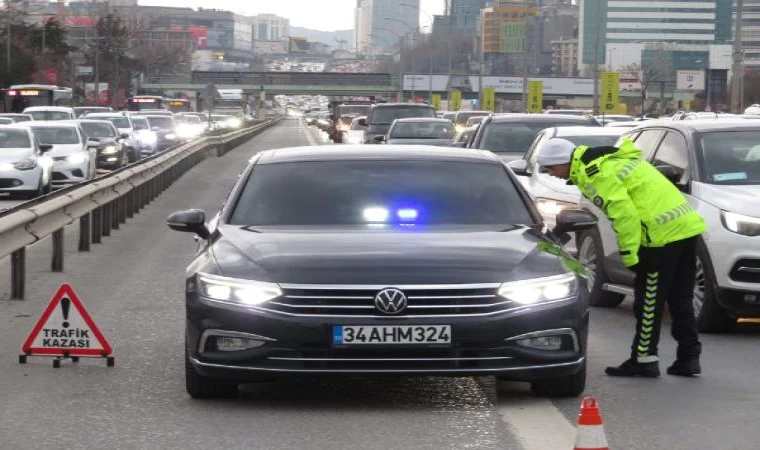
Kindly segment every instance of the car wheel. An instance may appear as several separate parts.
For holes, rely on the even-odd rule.
[[[625,295],[606,291],[601,288],[609,281],[602,265],[603,255],[603,248],[601,242],[601,237],[596,229],[592,229],[581,234],[578,239],[578,260],[586,269],[588,278],[589,294],[589,302],[591,306],[608,307],[614,307],[619,305],[625,299]]]
[[[198,374],[193,367],[188,358],[185,358],[185,372],[186,390],[191,397],[200,399],[221,398],[235,398],[238,394],[238,384],[231,381],[207,377]]]
[[[531,383],[531,390],[537,395],[547,397],[578,397],[584,392],[586,383],[586,366],[585,361],[581,368],[576,374],[564,377],[555,378],[535,381]]]
[[[693,303],[694,311],[696,318],[698,331],[706,333],[719,333],[727,331],[735,322],[726,311],[717,302],[717,283],[715,282],[714,271],[706,248],[703,242],[699,241],[697,249],[696,268],[696,274]]]

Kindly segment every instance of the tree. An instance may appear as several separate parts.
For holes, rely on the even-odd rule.
[[[639,74],[642,91],[641,103],[642,113],[643,114],[656,108],[654,103],[647,108],[646,101],[648,92],[658,88],[660,95],[660,107],[665,109],[665,86],[674,81],[675,70],[670,52],[661,47],[650,53],[651,57],[644,60],[642,65],[635,63],[626,66],[623,70],[624,72],[635,73]]]

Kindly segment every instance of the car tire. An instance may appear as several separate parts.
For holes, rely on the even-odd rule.
[[[188,358],[186,356],[185,363],[185,374],[186,388],[187,392],[191,397],[199,399],[226,398],[235,398],[238,394],[238,384],[227,380],[220,379],[202,376],[196,372]]]
[[[698,331],[704,333],[722,333],[727,331],[735,324],[735,320],[731,317],[725,309],[719,305],[717,301],[718,291],[713,268],[707,249],[703,241],[699,240],[697,247],[697,270],[694,291],[694,301],[693,301]]]
[[[578,259],[582,265],[586,268],[588,275],[589,297],[589,304],[592,306],[605,307],[615,307],[621,304],[624,300],[626,296],[622,294],[606,291],[602,288],[609,280],[600,263],[604,258],[602,242],[601,238],[597,229],[593,229],[579,234],[577,241],[578,253]]]
[[[586,384],[586,364],[584,362],[581,368],[576,374],[568,376],[535,381],[531,383],[531,389],[537,396],[556,398],[578,397],[584,392]]]

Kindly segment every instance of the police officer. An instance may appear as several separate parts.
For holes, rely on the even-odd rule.
[[[584,197],[591,201],[608,216],[615,231],[623,263],[636,274],[634,309],[637,324],[630,358],[619,366],[606,368],[607,375],[626,377],[656,377],[660,375],[658,351],[661,318],[664,304],[668,303],[672,318],[672,335],[678,343],[677,360],[666,372],[671,375],[692,376],[701,373],[699,358],[701,353],[692,301],[695,281],[697,239],[706,229],[706,224],[677,188],[654,167],[642,159],[642,153],[631,140],[625,139],[620,147],[577,147],[568,140],[555,138],[546,141],[540,150],[538,162],[550,175],[564,179],[577,186]]]

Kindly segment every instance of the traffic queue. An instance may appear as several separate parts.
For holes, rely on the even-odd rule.
[[[575,234],[568,245],[589,272],[590,305],[595,306],[616,306],[635,291],[635,275],[622,261],[614,228],[605,215],[606,206],[585,197],[579,187],[551,175],[538,163],[548,142],[559,139],[590,148],[618,147],[630,140],[642,153],[641,159],[652,164],[688,199],[689,204],[705,218],[709,239],[701,239],[696,249],[696,283],[693,289],[693,307],[699,332],[726,332],[739,318],[760,317],[760,255],[756,241],[760,233],[760,123],[750,109],[744,114],[679,112],[671,117],[637,118],[626,115],[593,116],[589,110],[551,110],[542,114],[494,113],[487,111],[438,112],[436,121],[431,105],[379,104],[370,107],[364,117],[351,116],[350,126],[343,131],[342,142],[352,144],[422,144],[486,150],[494,153],[510,168],[530,196],[548,226],[555,226],[557,214],[579,208],[593,213],[599,222],[596,227]],[[685,207],[678,211],[666,212],[660,221],[665,222],[686,213]]]
[[[52,190],[80,183],[95,178],[99,172],[116,170],[211,132],[241,128],[244,124],[243,118],[231,115],[184,112],[176,113],[163,109],[132,111],[116,111],[108,107],[31,106],[18,113],[0,113],[0,171],[0,194],[32,198],[48,193]]]

